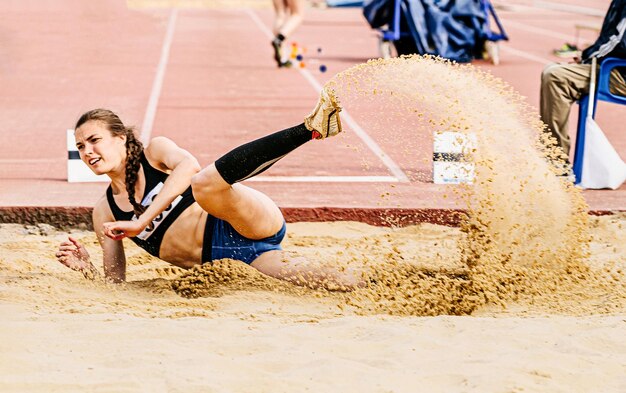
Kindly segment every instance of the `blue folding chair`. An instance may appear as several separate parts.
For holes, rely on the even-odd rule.
[[[596,93],[594,97],[593,110],[592,116],[594,119],[598,100],[624,105],[626,105],[626,97],[612,94],[609,89],[610,75],[612,70],[617,67],[626,67],[626,59],[607,58],[601,62]],[[584,95],[579,101],[579,116],[573,166],[573,170],[576,178],[575,184],[581,183],[582,175],[583,161],[586,131],[586,120],[589,103],[589,95]]]

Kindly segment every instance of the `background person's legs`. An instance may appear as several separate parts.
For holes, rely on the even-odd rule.
[[[285,0],[273,0],[274,14],[275,20],[274,18],[273,32],[276,37],[280,33],[280,29],[285,22],[287,15],[286,4]]]
[[[568,121],[572,104],[589,91],[591,64],[551,64],[544,68],[541,79],[540,100],[540,112],[541,118],[556,139],[566,155],[569,156],[570,150],[570,139],[568,131]],[[610,89],[613,94],[626,95],[626,82],[616,69],[611,74]]]
[[[590,65],[582,64],[551,64],[544,68],[541,78],[540,101],[540,112],[541,118],[556,139],[566,155],[569,155],[570,145],[570,139],[568,131],[568,121],[572,104],[584,94],[588,93],[590,77]]]
[[[610,92],[615,95],[626,96],[626,82],[623,76],[618,71],[619,67],[611,71],[611,76],[609,86]]]
[[[280,28],[279,33],[286,37],[290,37],[300,25],[302,23],[304,16],[304,0],[286,0],[288,14],[287,18]]]
[[[282,60],[282,48],[284,40],[292,35],[293,33],[302,22],[304,15],[304,4],[303,0],[273,0],[275,12],[274,32],[275,36],[272,42],[272,45],[274,49],[274,58],[279,67],[288,66],[291,64],[288,60],[284,62]]]

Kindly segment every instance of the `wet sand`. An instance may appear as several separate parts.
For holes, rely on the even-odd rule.
[[[528,283],[522,279],[501,284],[508,288],[494,291],[505,294],[474,303],[472,308],[436,306],[465,303],[467,297],[449,297],[440,289],[467,286],[468,275],[457,246],[464,236],[460,229],[426,224],[402,228],[380,228],[352,222],[291,224],[285,247],[312,260],[335,265],[378,267],[378,272],[368,288],[348,294],[315,291],[286,284],[261,275],[238,262],[222,261],[208,271],[191,272],[213,282],[187,299],[172,288],[189,281],[190,272],[171,267],[127,243],[128,284],[116,285],[88,281],[56,262],[53,253],[67,234],[45,225],[27,227],[8,224],[0,225],[0,337],[0,391],[84,391],[113,392],[166,391],[272,392],[309,390],[386,392],[443,391],[519,392],[523,391],[578,392],[620,392],[626,390],[626,279],[626,214],[590,218],[589,254],[584,260],[585,274],[545,268],[553,273],[531,277],[535,291],[524,290]],[[92,232],[75,231],[96,262],[101,255]],[[428,303],[398,296],[409,288]],[[550,277],[571,277],[549,282]]]

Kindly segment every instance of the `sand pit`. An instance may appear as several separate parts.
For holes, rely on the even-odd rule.
[[[49,226],[0,225],[0,302],[2,346],[0,391],[151,391],[288,392],[309,390],[387,392],[520,392],[525,391],[626,392],[626,214],[590,217],[580,191],[558,174],[560,159],[548,144],[539,143],[542,127],[537,117],[505,83],[476,69],[430,58],[411,57],[367,62],[336,75],[329,83],[348,107],[372,108],[369,119],[358,119],[379,137],[401,143],[406,161],[401,163],[411,181],[428,181],[433,152],[411,146],[417,140],[432,138],[433,132],[448,130],[475,136],[477,146],[462,153],[476,168],[473,184],[453,188],[451,192],[467,209],[458,229],[430,224],[384,228],[352,222],[303,223],[290,225],[284,247],[318,264],[359,273],[365,286],[352,292],[331,292],[294,286],[263,275],[238,261],[224,260],[182,271],[148,256],[127,241],[127,283],[118,285],[87,280],[56,262],[54,252],[66,235]],[[102,259],[94,234],[77,230],[73,235],[86,245],[94,262]],[[416,140],[402,139],[393,133],[407,126]],[[390,129],[380,112],[392,117],[398,128]],[[394,191],[390,185],[381,195]]]
[[[376,265],[380,271],[369,288],[350,294],[330,293],[291,286],[261,275],[236,261],[221,261],[210,271],[182,271],[148,256],[128,241],[128,283],[122,286],[88,281],[56,262],[53,251],[66,234],[45,225],[28,227],[8,224],[0,225],[0,302],[2,347],[0,390],[5,391],[238,391],[301,391],[306,389],[356,391],[415,391],[420,386],[429,391],[588,391],[621,392],[626,386],[626,349],[623,338],[626,327],[626,234],[626,214],[590,218],[591,233],[590,254],[585,260],[586,271],[534,273],[532,286],[524,279],[501,283],[500,296],[465,303],[457,287],[469,284],[457,245],[465,236],[460,229],[426,224],[401,228],[380,228],[352,222],[291,224],[285,248],[325,263]],[[181,297],[172,287],[190,282],[190,273],[214,281],[190,298]],[[86,243],[93,258],[100,257],[94,234],[75,230],[74,235]],[[393,281],[394,274],[413,279],[403,282]],[[403,273],[386,270],[391,266],[403,266]],[[399,296],[412,289],[412,297]]]

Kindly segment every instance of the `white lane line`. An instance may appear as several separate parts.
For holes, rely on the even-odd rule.
[[[546,36],[560,39],[566,41],[566,42],[571,41],[575,38],[571,35],[563,34],[554,32],[546,29],[535,27],[525,25],[525,24],[507,20],[506,23],[506,27],[511,26],[518,29]]]
[[[53,159],[0,159],[0,165],[23,164],[36,164],[38,165],[43,164],[56,163],[60,161],[57,157]]]
[[[531,4],[519,4],[507,2],[505,3],[493,2],[495,8],[498,10],[513,12],[525,12],[523,13],[537,12],[537,9],[542,10],[548,9],[550,10],[561,11],[588,16],[603,17],[606,13],[606,11],[595,8],[571,5],[536,0]]]
[[[355,133],[366,145],[385,165],[394,176],[401,182],[409,182],[409,179],[401,169],[382,149],[352,117],[347,110],[343,109],[341,117],[350,127]],[[273,37],[273,33],[263,23],[253,10],[247,8],[245,11],[270,41]],[[322,86],[307,69],[297,68],[300,73],[313,87],[318,93],[322,90]]]
[[[398,180],[402,182],[409,182],[408,178],[402,170],[382,149],[369,135],[353,118],[348,111],[344,109],[341,116],[342,120],[349,125],[355,134],[357,134],[366,145],[385,165]],[[300,68],[298,70],[310,83],[316,90],[318,92],[322,90],[322,86],[313,76],[308,70]]]
[[[561,11],[585,15],[602,17],[606,15],[606,11],[588,7],[579,6],[556,3],[545,1],[533,1],[533,7],[540,8]]]
[[[516,56],[530,60],[544,65],[556,62],[552,60],[534,55],[523,51],[512,48],[508,46],[499,46],[502,51],[510,53]]]
[[[398,178],[391,176],[256,176],[245,181],[256,182],[324,182],[341,183],[345,182],[366,183],[380,183],[385,182],[390,183],[401,182]]]
[[[178,12],[178,8],[173,8],[170,14],[167,28],[161,52],[161,55],[152,87],[141,130],[140,140],[146,147],[150,140],[158,103],[162,89],[163,81],[167,65]]]

